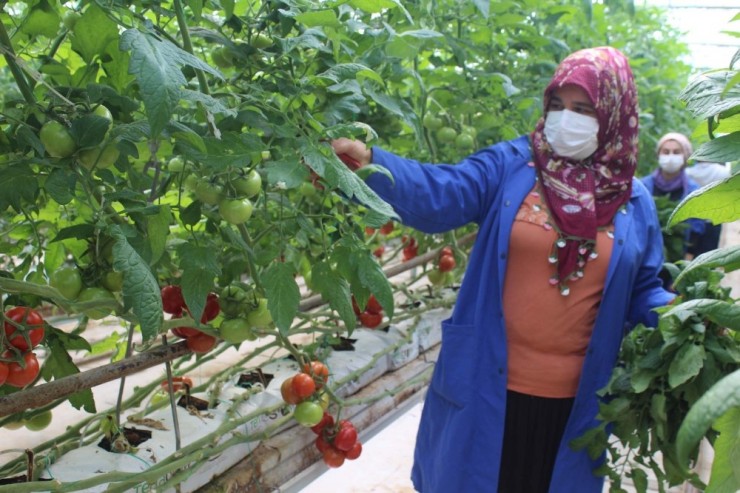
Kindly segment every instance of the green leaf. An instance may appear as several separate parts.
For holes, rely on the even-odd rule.
[[[740,330],[740,304],[732,304],[724,301],[713,299],[693,299],[681,303],[664,314],[664,316],[670,316],[687,310],[700,315],[702,318],[706,318],[720,326],[733,330]]]
[[[392,9],[396,7],[396,3],[390,0],[351,0],[347,3],[353,7],[364,11],[370,13],[379,13],[386,9]]]
[[[740,465],[740,408],[731,408],[725,414],[718,418],[713,427],[720,433],[713,445],[714,453],[710,481],[704,493],[735,493],[740,490],[740,474],[738,474],[738,465]]]
[[[732,245],[734,246],[725,247],[707,252],[700,255],[691,261],[681,273],[674,281],[674,285],[677,285],[692,272],[701,268],[721,268],[727,273],[740,268],[740,245]]]
[[[78,239],[83,239],[90,238],[94,234],[95,230],[94,225],[87,223],[70,226],[59,231],[52,241],[52,242],[56,242],[71,238]]]
[[[294,277],[294,269],[288,264],[281,262],[276,262],[267,269],[261,276],[264,282],[265,292],[268,303],[268,308],[277,327],[283,335],[287,335],[292,325],[294,319],[297,313],[300,302],[300,291]]]
[[[27,203],[31,203],[35,202],[38,190],[38,183],[36,178],[30,168],[24,164],[7,167],[2,170],[2,178],[0,181],[0,210],[5,210],[10,204],[16,211],[20,212],[23,202]]]
[[[394,311],[394,305],[393,292],[389,282],[385,274],[380,266],[369,251],[356,251],[353,256],[360,282],[372,292],[380,303],[389,319],[392,319]]]
[[[52,170],[43,185],[44,189],[54,201],[61,205],[65,205],[72,201],[75,196],[71,193],[75,188],[77,176],[72,170],[65,170],[57,168]]]
[[[398,216],[388,204],[381,199],[358,177],[343,164],[333,152],[328,156],[322,152],[322,149],[310,144],[303,144],[302,149],[302,154],[307,164],[331,186],[339,188],[347,198],[357,200],[366,206],[391,218],[398,220]],[[330,152],[329,146],[325,146],[325,151]]]
[[[158,214],[147,216],[147,232],[151,253],[151,258],[150,262],[153,264],[157,262],[165,251],[166,242],[170,232],[169,228],[172,217],[169,206],[162,206],[158,208]]]
[[[703,346],[698,344],[685,343],[678,351],[669,368],[668,377],[669,387],[674,388],[686,382],[697,375],[698,375],[704,364],[705,350]]]
[[[79,373],[79,369],[74,363],[67,350],[91,350],[86,340],[78,336],[66,333],[53,327],[48,327],[45,337],[45,343],[49,349],[46,361],[43,366],[42,373],[46,380],[57,379]],[[74,408],[78,410],[82,408],[89,413],[96,413],[96,407],[91,389],[86,389],[70,395],[68,399]]]
[[[93,114],[89,114],[76,119],[71,123],[70,132],[79,148],[88,148],[95,147],[103,142],[111,124],[110,120]]]
[[[222,75],[200,59],[169,42],[165,41],[150,33],[143,33],[135,29],[128,29],[121,34],[120,48],[131,53],[129,72],[135,76],[139,85],[140,94],[144,102],[151,131],[151,137],[157,136],[169,121],[181,98],[181,89],[187,82],[180,68],[186,65],[207,72],[222,79]]]
[[[309,177],[309,172],[307,168],[299,162],[295,160],[283,160],[279,161],[272,161],[266,166],[267,180],[269,184],[274,185],[279,182],[283,182],[287,188],[295,188],[308,181]]]
[[[184,89],[180,93],[182,98],[189,101],[200,104],[211,113],[218,114],[223,114],[229,116],[235,116],[237,113],[236,109],[225,107],[221,101],[201,92]]]
[[[185,243],[177,247],[177,253],[181,260],[180,265],[182,270],[181,285],[184,298],[192,318],[196,321],[196,325],[200,325],[200,320],[205,307],[207,296],[214,288],[214,279],[222,272],[216,257],[213,253],[212,248]]]
[[[352,308],[350,288],[348,282],[332,269],[328,262],[322,261],[313,265],[311,271],[312,286],[322,295],[323,299],[329,302],[330,307],[336,311],[344,323],[348,331],[352,331],[356,326],[356,317]]]
[[[693,192],[684,198],[675,209],[668,220],[668,227],[672,226],[690,218],[708,219],[714,224],[728,223],[740,219],[740,203],[737,199],[740,195],[740,172],[735,174],[719,182],[714,183]],[[738,135],[738,143],[740,147],[740,132]],[[740,154],[740,149],[736,155]]]
[[[329,8],[324,10],[319,10],[297,14],[295,17],[296,21],[310,27],[315,27],[320,26],[325,27],[329,26],[333,27],[337,27],[340,25],[335,12]]]
[[[160,289],[156,279],[147,264],[130,244],[119,227],[113,226],[110,230],[110,235],[115,241],[113,247],[113,264],[115,269],[123,274],[123,288],[124,306],[132,309],[140,324],[143,340],[147,341],[157,336],[163,322],[163,313]]]
[[[736,132],[731,134],[721,136],[707,142],[700,146],[691,156],[692,159],[699,161],[705,161],[717,163],[722,163],[735,161],[740,154],[740,132]],[[737,216],[740,217],[740,212]]]
[[[481,13],[484,18],[488,18],[491,0],[473,0],[473,2],[478,9]]]
[[[357,63],[346,63],[335,65],[328,70],[318,75],[317,77],[325,78],[337,83],[348,79],[353,80],[363,77],[372,79],[381,84],[384,84],[383,79],[376,72],[365,66]]]
[[[684,419],[679,429],[676,440],[676,447],[679,464],[683,467],[687,466],[691,454],[714,422],[732,408],[740,408],[740,369],[723,378],[710,388],[691,408]]]
[[[637,467],[633,467],[627,475],[632,478],[634,486],[637,492],[646,492],[648,487],[648,480],[647,473],[642,469]]]
[[[719,70],[703,74],[690,82],[678,97],[686,103],[686,108],[698,119],[706,119],[740,106],[740,87],[736,86],[725,92],[725,88],[734,75],[735,71],[725,70]]]
[[[96,56],[104,54],[109,44],[118,40],[119,35],[117,26],[115,22],[109,18],[105,11],[93,3],[89,8],[87,8],[81,18],[76,22],[72,32],[71,43],[73,50],[80,54],[87,64],[92,64]]]

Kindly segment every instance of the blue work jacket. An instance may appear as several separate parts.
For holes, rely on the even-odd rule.
[[[394,180],[381,173],[372,173],[367,179],[368,185],[394,208],[404,224],[426,233],[445,232],[474,222],[480,227],[451,317],[442,323],[442,345],[426,397],[417,437],[412,478],[415,488],[423,493],[492,493],[497,489],[504,430],[507,384],[507,350],[502,297],[512,225],[522,202],[535,184],[535,169],[527,164],[532,160],[528,136],[481,149],[456,165],[426,165],[394,155],[377,147],[373,149],[373,162],[387,169]],[[598,399],[596,392],[608,382],[625,332],[638,321],[655,325],[658,317],[651,309],[669,302],[674,296],[662,289],[658,273],[663,262],[661,233],[653,200],[638,180],[634,180],[632,196],[625,208],[615,216],[614,244],[603,295],[585,360],[577,393],[558,453],[550,493],[598,493],[602,491],[603,478],[592,473],[601,461],[591,460],[585,451],[576,452],[569,447],[569,442],[597,424]],[[551,286],[532,286],[532,296]]]
[[[685,243],[684,246],[684,252],[686,251],[693,235],[696,236],[700,236],[705,233],[707,222],[697,218],[690,218],[685,221],[689,226],[684,234]],[[687,177],[686,184],[682,191],[680,199],[682,200],[700,187],[693,179]],[[654,195],[655,189],[655,180],[654,175],[650,174],[641,178],[641,181],[651,195]]]

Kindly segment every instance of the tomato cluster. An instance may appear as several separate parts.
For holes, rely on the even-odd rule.
[[[320,422],[310,428],[317,436],[315,443],[316,448],[322,453],[323,460],[328,467],[333,468],[337,468],[344,464],[345,459],[350,460],[356,459],[361,455],[362,449],[362,444],[358,439],[358,434],[354,425],[348,420],[341,420],[336,424],[333,416],[329,413],[325,411]]]
[[[43,340],[45,332],[43,316],[29,307],[17,306],[6,311],[4,315],[4,334],[2,352],[0,356],[0,385],[6,384],[20,389],[33,382],[38,375],[40,368],[36,355],[32,350]]]
[[[428,278],[431,284],[437,286],[449,283],[452,278],[450,273],[456,266],[456,261],[452,249],[448,246],[441,249],[440,254],[437,260],[437,267],[428,272]]]
[[[217,338],[192,327],[180,326],[172,329],[172,333],[177,336],[186,339],[188,348],[193,352],[201,354],[210,351],[216,344]],[[184,312],[190,313],[183,297],[181,287],[177,285],[168,285],[161,288],[161,295],[163,308],[164,312],[169,314],[176,318],[182,317]],[[206,302],[203,312],[200,319],[201,323],[207,323],[216,318],[220,312],[220,307],[217,293],[212,292],[207,295]]]
[[[380,325],[383,319],[383,308],[377,300],[374,295],[371,294],[366,305],[364,310],[360,309],[353,295],[352,298],[352,304],[355,314],[359,317],[361,324],[365,327],[374,329]]]
[[[286,404],[295,405],[294,417],[299,424],[308,427],[316,426],[321,420],[324,411],[328,405],[327,394],[321,391],[328,381],[329,375],[328,367],[320,361],[313,361],[303,366],[302,371],[284,380],[281,386],[281,395]]]

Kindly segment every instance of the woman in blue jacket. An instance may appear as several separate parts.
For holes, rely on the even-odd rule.
[[[364,165],[371,162],[388,169],[394,180],[379,172],[368,176],[367,183],[375,192],[393,206],[404,224],[428,233],[448,231],[475,222],[480,228],[451,318],[443,323],[441,348],[424,405],[416,446],[412,480],[418,492],[601,493],[603,479],[592,472],[601,463],[568,446],[572,440],[597,424],[598,392],[609,380],[625,331],[638,322],[653,324],[658,320],[652,308],[666,304],[674,296],[662,289],[658,275],[662,262],[662,239],[653,200],[634,175],[637,159],[637,101],[633,76],[625,56],[611,47],[578,50],[562,61],[544,94],[545,114],[531,134],[482,149],[456,165],[426,165],[344,138],[331,143],[338,154],[345,154]]]

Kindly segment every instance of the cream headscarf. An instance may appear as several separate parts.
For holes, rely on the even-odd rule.
[[[677,142],[682,147],[684,158],[684,162],[686,163],[693,152],[692,146],[688,138],[684,135],[680,133],[674,132],[670,132],[661,137],[657,144],[656,152],[659,153],[661,148],[666,141],[672,140]]]

